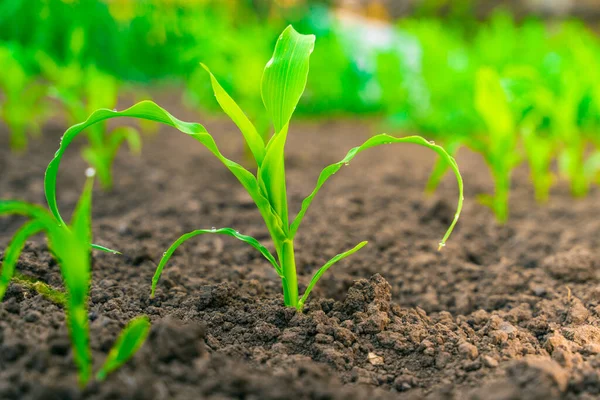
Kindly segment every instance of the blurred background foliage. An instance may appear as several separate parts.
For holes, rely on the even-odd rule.
[[[499,204],[507,202],[511,170],[522,161],[528,161],[537,199],[544,202],[557,177],[566,177],[575,196],[584,195],[600,178],[600,42],[595,31],[600,5],[593,0],[328,0],[139,0],[6,0],[0,2],[0,114],[10,131],[13,148],[25,148],[28,134],[38,133],[40,124],[58,112],[47,104],[47,98],[59,99],[70,124],[80,121],[96,107],[115,107],[119,94],[134,93],[138,99],[147,97],[158,87],[167,85],[181,88],[186,105],[209,113],[219,109],[200,61],[208,64],[223,85],[262,130],[268,130],[259,91],[261,74],[278,34],[290,22],[301,32],[318,36],[306,92],[297,110],[300,115],[334,117],[361,115],[378,117],[391,132],[415,132],[441,141],[452,153],[464,146],[483,154],[497,187],[493,197],[485,199],[502,221],[507,213]],[[445,171],[445,165],[437,165],[429,183],[428,190],[434,190]]]

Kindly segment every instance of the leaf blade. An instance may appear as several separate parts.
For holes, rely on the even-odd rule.
[[[277,135],[289,122],[298,102],[304,91],[306,85],[309,67],[309,57],[314,49],[315,35],[303,35],[298,33],[290,24],[282,33],[278,40],[272,57],[265,67],[261,83],[261,97],[273,124]]]
[[[267,225],[274,228],[277,234],[276,227],[281,224],[273,214],[268,200],[263,196],[258,186],[258,182],[253,174],[237,163],[225,157],[218,148],[214,139],[201,124],[187,122],[179,120],[153,102],[147,100],[138,103],[123,111],[115,111],[107,109],[99,109],[91,114],[86,121],[72,126],[63,135],[59,148],[47,167],[44,182],[45,194],[50,210],[60,224],[65,224],[58,208],[56,192],[56,184],[59,166],[63,156],[70,143],[86,128],[99,122],[116,117],[130,117],[158,122],[168,125],[193,138],[201,143],[227,167],[248,192],[256,204]]]
[[[214,94],[221,108],[230,118],[234,122],[241,132],[252,153],[257,164],[260,166],[265,156],[265,144],[263,139],[260,135],[255,127],[246,115],[238,105],[223,88],[207,66],[201,62],[201,65],[209,75]]]
[[[29,238],[45,229],[45,227],[43,223],[37,220],[33,220],[28,222],[19,229],[12,239],[4,253],[4,259],[2,263],[2,269],[0,272],[0,300],[1,302],[10,283],[15,273],[16,264],[26,242]]]
[[[367,241],[361,242],[353,248],[345,252],[338,254],[332,258],[321,267],[313,276],[304,294],[301,298],[298,304],[298,309],[301,310],[313,288],[324,273],[332,266],[339,261],[353,254],[358,251],[368,243]]]
[[[163,255],[153,277],[152,282],[151,297],[154,297],[157,284],[161,274],[165,266],[177,248],[186,241],[196,236],[206,234],[218,234],[231,236],[250,245],[259,251],[273,266],[280,277],[283,276],[281,269],[274,257],[268,250],[255,239],[247,235],[243,235],[231,228],[221,228],[219,229],[201,229],[190,232],[183,235],[175,241]]]
[[[132,319],[122,331],[107,357],[104,364],[97,374],[96,379],[103,382],[108,374],[115,371],[128,361],[141,347],[144,343],[148,335],[151,326],[150,319],[146,316],[142,316]]]
[[[456,213],[452,222],[439,245],[440,250],[444,246],[446,242],[453,230],[459,218],[463,203],[463,182],[455,160],[440,146],[434,144],[419,136],[410,136],[401,138],[397,138],[386,134],[380,134],[372,137],[359,146],[352,148],[342,160],[336,163],[331,164],[323,169],[317,181],[315,188],[312,193],[303,200],[301,209],[295,218],[290,229],[290,235],[294,237],[310,204],[324,183],[344,165],[348,164],[357,154],[369,148],[385,144],[398,143],[408,143],[417,144],[432,149],[439,155],[449,164],[455,175],[459,191],[459,196]]]

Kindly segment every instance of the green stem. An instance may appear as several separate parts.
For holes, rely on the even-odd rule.
[[[291,240],[286,240],[283,244],[280,256],[280,262],[285,279],[283,281],[283,289],[286,306],[297,308],[298,304],[298,287],[296,271],[295,257],[293,241]]]
[[[510,172],[503,169],[499,169],[494,172],[495,190],[493,201],[493,209],[499,223],[503,224],[507,222],[508,218],[508,208],[510,185]]]

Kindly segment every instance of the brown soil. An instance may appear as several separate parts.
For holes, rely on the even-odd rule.
[[[442,253],[436,247],[454,212],[457,193],[453,179],[447,179],[431,199],[421,193],[434,157],[427,150],[412,146],[387,146],[369,151],[338,173],[318,195],[302,226],[296,246],[302,290],[313,272],[332,256],[366,239],[370,245],[330,270],[319,283],[303,313],[282,307],[281,284],[269,264],[253,248],[228,237],[200,237],[181,247],[166,268],[155,299],[149,299],[150,281],[160,255],[177,236],[192,229],[230,226],[272,247],[257,210],[232,175],[192,139],[166,128],[146,140],[142,158],[132,158],[123,150],[115,164],[115,188],[111,193],[94,192],[94,241],[123,251],[122,257],[95,252],[90,306],[91,336],[95,362],[100,365],[120,329],[134,316],[147,313],[154,323],[148,342],[131,361],[102,384],[92,383],[83,393],[78,390],[62,309],[29,290],[13,284],[0,308],[0,399],[389,399],[592,399],[600,393],[600,294],[597,251],[600,240],[599,195],[596,190],[585,199],[574,201],[562,185],[554,192],[548,206],[535,206],[525,171],[517,171],[511,204],[513,216],[507,226],[498,226],[488,210],[474,201],[474,194],[492,189],[480,157],[464,151],[457,157],[466,182],[466,206],[457,230]],[[287,161],[291,210],[297,210],[303,197],[311,191],[321,168],[338,159],[373,132],[365,121],[298,123],[290,132]],[[64,126],[55,123],[21,156],[8,153],[5,128],[0,133],[0,197],[24,199],[43,204],[43,172],[56,147]],[[18,265],[19,270],[59,287],[60,275],[42,239],[29,242]],[[81,192],[85,167],[76,148],[70,149],[60,172],[59,200],[66,216]],[[226,122],[211,120],[206,124],[227,156],[240,160],[242,153],[237,132]],[[4,247],[23,219],[0,218],[0,245]],[[198,120],[193,114],[175,112],[178,116]]]

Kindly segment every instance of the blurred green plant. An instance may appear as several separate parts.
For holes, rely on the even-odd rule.
[[[116,108],[118,98],[119,84],[118,80],[113,76],[100,71],[95,65],[91,64],[84,66],[79,60],[85,41],[82,30],[76,29],[71,36],[70,54],[68,63],[64,65],[59,65],[47,54],[39,52],[36,57],[45,76],[53,85],[50,90],[50,94],[64,106],[69,124],[73,124],[82,120],[94,110],[100,108]],[[88,145],[82,151],[83,158],[97,171],[100,182],[104,189],[110,189],[112,185],[112,167],[113,161],[123,143],[127,142],[131,153],[138,154],[141,149],[141,141],[139,133],[133,127],[125,126],[115,128],[108,136],[106,123],[101,123],[92,127],[87,131]]]
[[[65,308],[66,318],[72,345],[74,360],[79,372],[79,382],[82,387],[88,383],[92,375],[92,359],[89,342],[88,302],[91,280],[91,260],[90,247],[92,238],[91,223],[91,203],[93,180],[93,170],[89,169],[87,183],[74,212],[70,226],[58,220],[44,208],[20,201],[0,200],[0,215],[13,214],[25,216],[29,219],[14,236],[5,252],[0,275],[0,302],[4,296],[10,282],[14,281],[35,290],[52,301]],[[18,259],[26,241],[32,236],[43,232],[47,237],[50,251],[58,262],[64,282],[65,293],[33,278],[14,272]],[[109,354],[97,377],[101,381],[109,373],[119,368],[137,351],[146,338],[150,325],[149,319],[143,316],[134,319],[122,332]]]
[[[28,139],[28,133],[39,135],[41,125],[50,114],[48,106],[44,100],[46,93],[46,86],[40,83],[37,76],[28,72],[22,61],[22,50],[16,50],[9,47],[0,47],[0,65],[2,65],[2,73],[0,73],[0,89],[5,97],[0,103],[0,117],[6,124],[10,133],[10,145],[13,150],[23,150],[27,147]]]

